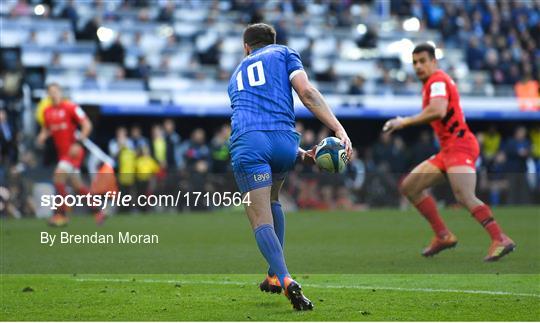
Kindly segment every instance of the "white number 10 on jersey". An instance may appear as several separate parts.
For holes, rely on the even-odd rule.
[[[247,68],[248,82],[251,87],[259,86],[265,84],[266,80],[265,79],[264,71],[262,61],[258,61],[249,65]],[[242,71],[239,71],[236,78],[237,82],[237,87],[239,91],[244,90],[244,87],[242,77]],[[255,69],[257,73],[257,81],[255,78]]]

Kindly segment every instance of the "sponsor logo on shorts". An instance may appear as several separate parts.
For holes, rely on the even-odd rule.
[[[270,173],[264,173],[262,174],[255,174],[254,173],[253,178],[255,182],[259,182],[266,181],[270,179]]]

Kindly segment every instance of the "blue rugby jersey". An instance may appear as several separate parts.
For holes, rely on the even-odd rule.
[[[239,64],[231,77],[228,88],[228,92],[233,111],[231,119],[232,132],[231,137],[231,143],[240,135],[246,132],[256,130],[288,130],[295,131],[295,118],[291,83],[290,79],[303,68],[300,58],[297,52],[283,45],[269,45],[254,51]]]

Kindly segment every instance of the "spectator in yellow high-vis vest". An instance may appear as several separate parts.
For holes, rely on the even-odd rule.
[[[39,102],[36,108],[35,115],[36,120],[40,126],[43,126],[44,122],[44,113],[46,109],[52,105],[52,101],[50,97],[48,96],[44,96]]]

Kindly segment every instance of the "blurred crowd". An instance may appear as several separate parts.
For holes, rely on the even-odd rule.
[[[187,138],[180,138],[173,119],[166,119],[154,124],[146,133],[140,125],[120,126],[104,148],[116,162],[115,171],[119,188],[123,193],[135,195],[162,194],[176,194],[177,190],[197,192],[214,192],[237,191],[230,165],[228,146],[230,126],[225,124],[213,130],[200,128],[194,129]],[[309,166],[298,163],[294,171],[290,173],[283,189],[282,202],[290,209],[331,209],[360,210],[372,207],[407,207],[407,203],[399,194],[398,187],[405,174],[415,166],[439,151],[431,131],[424,130],[413,140],[405,140],[401,136],[382,133],[375,143],[365,146],[357,146],[345,174],[329,174],[319,171],[316,166]],[[511,136],[504,136],[495,124],[476,134],[481,146],[481,156],[477,164],[479,195],[492,205],[540,203],[540,127],[516,126]],[[45,183],[50,181],[50,167],[44,172],[38,155],[33,150],[21,151],[19,160],[10,160],[9,145],[2,145],[2,189],[0,193],[2,202],[11,200],[9,215],[35,214],[37,208],[31,198],[42,188],[34,183]],[[318,130],[307,128],[299,121],[296,129],[302,134],[301,147],[308,150],[324,138],[331,135],[325,127]],[[441,202],[449,206],[456,205],[448,186],[442,185],[433,191]],[[149,207],[126,207],[118,212],[143,212],[157,210]],[[177,210],[206,210],[209,206],[188,207],[182,204]],[[6,128],[0,122],[0,138],[6,139]]]
[[[228,190],[232,191],[229,162],[228,141],[231,126],[225,124],[212,134],[212,138],[207,138],[207,130],[200,128],[194,129],[189,138],[181,138],[172,119],[165,119],[163,123],[154,124],[151,129],[149,137],[144,137],[140,125],[133,125],[129,129],[123,126],[116,129],[116,135],[108,142],[108,154],[117,161],[116,171],[120,190],[128,194],[136,195],[149,194],[176,194],[177,190],[196,192],[212,192]],[[201,205],[197,209],[206,207]]]
[[[228,149],[229,125],[222,126],[207,138],[208,129],[198,128],[192,131],[189,138],[181,138],[176,131],[173,119],[165,119],[162,123],[153,125],[149,137],[145,137],[139,125],[117,128],[116,136],[108,142],[108,154],[117,160],[117,171],[120,186],[124,191],[139,194],[175,192],[179,188],[190,191],[237,191],[232,176]],[[401,136],[382,133],[376,142],[368,146],[356,147],[351,161],[345,174],[326,174],[319,171],[316,166],[297,165],[284,186],[284,198],[292,208],[342,209],[359,209],[374,206],[404,206],[405,202],[399,195],[398,185],[403,176],[415,166],[439,151],[437,143],[430,131],[422,131],[417,138],[407,143]],[[492,205],[507,204],[527,204],[540,202],[540,127],[527,128],[523,126],[516,126],[511,136],[504,137],[495,125],[491,125],[487,131],[477,133],[481,148],[481,156],[477,164],[480,194]],[[325,127],[317,131],[307,128],[299,121],[296,130],[302,134],[301,145],[302,149],[310,149],[324,138],[331,135]],[[448,204],[454,204],[450,193],[442,191],[439,197]]]
[[[428,28],[439,30],[446,47],[459,47],[465,45],[466,61],[470,71],[483,70],[489,72],[490,82],[496,85],[504,84],[513,85],[523,79],[539,81],[540,53],[539,49],[540,41],[540,1],[427,1],[413,0],[390,1],[396,13],[402,16],[416,16],[426,23]]]
[[[12,200],[10,214],[32,214],[36,212],[30,197],[35,188],[26,178],[50,181],[40,168],[41,155],[33,148],[33,104],[25,101],[25,92],[42,89],[48,77],[65,77],[63,84],[69,88],[102,89],[103,79],[110,76],[107,87],[126,86],[137,93],[148,89],[159,97],[165,91],[152,83],[152,77],[165,77],[160,86],[173,85],[175,94],[189,86],[202,87],[206,81],[219,82],[210,92],[224,91],[232,70],[242,55],[231,48],[230,40],[241,49],[238,39],[244,25],[261,21],[272,23],[277,31],[277,43],[298,46],[304,64],[311,77],[325,94],[332,91],[352,95],[418,95],[420,84],[397,57],[379,57],[377,50],[387,45],[388,40],[412,35],[402,30],[400,22],[413,17],[419,18],[419,32],[435,32],[439,37],[437,48],[458,50],[467,69],[465,76],[475,78],[467,94],[483,96],[497,94],[536,99],[520,101],[524,110],[537,110],[540,73],[540,1],[468,0],[317,1],[299,0],[271,1],[236,0],[208,1],[128,0],[63,1],[47,0],[6,0],[0,10],[1,18],[21,19],[20,31],[30,28],[26,38],[17,39],[19,52],[2,52],[0,66],[0,209],[7,210],[5,201]],[[166,192],[180,184],[192,190],[222,190],[234,186],[230,171],[227,141],[230,130],[226,125],[217,130],[197,129],[186,138],[179,137],[173,120],[167,119],[149,128],[135,125],[118,128],[114,137],[103,147],[117,162],[118,179],[121,189],[131,193]],[[430,132],[423,132],[413,141],[384,135],[371,145],[358,148],[346,174],[339,176],[320,175],[316,169],[301,167],[292,173],[284,189],[285,197],[293,207],[333,208],[338,207],[350,209],[381,205],[400,205],[401,201],[397,189],[400,177],[412,167],[435,152],[438,148]],[[482,146],[482,157],[479,162],[479,189],[492,204],[538,202],[539,190],[540,129],[517,126],[513,135],[503,135],[496,125],[477,135]],[[331,63],[341,60],[348,41],[368,55],[365,59],[374,65],[373,73],[347,73]],[[52,31],[34,29],[24,22],[26,17],[32,21],[69,21],[69,27],[49,40]],[[25,46],[39,48],[38,59],[52,49],[49,61],[42,66],[23,66],[33,55],[24,55]],[[302,129],[303,136],[302,147],[307,148],[328,134],[325,130]],[[72,44],[79,51],[89,50],[91,57],[89,64],[68,64],[74,52],[61,52],[63,46],[73,51]],[[448,71],[460,86],[457,66],[449,65]],[[383,22],[398,22],[390,31],[383,29]],[[42,70],[46,78],[34,78],[33,70]],[[44,155],[52,166],[54,156]],[[121,26],[114,32],[104,27]],[[2,50],[7,33],[3,29]],[[321,61],[327,62],[326,67],[321,69]],[[80,77],[83,83],[71,81]]]
[[[392,29],[396,36],[381,35],[384,31],[380,22],[418,18],[418,31],[432,31],[441,35],[436,47],[458,50],[467,68],[460,76],[454,60],[447,67],[454,79],[469,84],[461,90],[474,95],[514,95],[538,99],[540,72],[539,67],[540,3],[536,1],[470,0],[402,0],[384,1],[364,0],[320,1],[298,0],[276,1],[233,0],[223,1],[182,1],[124,0],[83,2],[50,0],[46,1],[17,0],[8,13],[12,17],[36,16],[36,5],[41,4],[39,19],[64,19],[70,22],[73,30],[63,32],[58,38],[58,44],[71,44],[81,42],[95,42],[94,61],[86,64],[81,86],[86,89],[101,88],[104,82],[99,67],[104,64],[113,64],[117,67],[106,82],[109,87],[114,87],[115,81],[139,80],[145,90],[153,90],[150,77],[170,75],[174,69],[174,77],[221,82],[227,81],[241,52],[232,50],[225,33],[216,36],[215,30],[230,29],[231,33],[238,33],[237,26],[263,21],[273,23],[277,32],[277,43],[289,45],[298,50],[309,72],[325,91],[346,94],[386,94],[411,95],[419,93],[411,70],[404,67],[404,62],[384,52],[380,39],[400,39],[401,28]],[[346,51],[378,50],[374,71],[352,75],[342,68],[335,68]],[[152,23],[162,29],[156,36],[156,30],[125,32],[103,28],[109,24],[143,25]],[[61,52],[53,52],[46,69],[61,71],[64,67]],[[39,44],[39,30],[31,30],[24,44]],[[188,10],[194,10],[192,31],[183,25],[179,27],[174,24],[191,22],[184,16]],[[524,102],[524,109],[538,109],[538,101]],[[202,10],[205,16],[199,21],[196,14]],[[345,45],[349,40],[355,45],[354,50]]]
[[[210,139],[206,139],[206,130],[201,128],[194,129],[189,138],[182,139],[176,132],[173,120],[167,119],[161,124],[153,125],[149,139],[144,137],[139,126],[132,126],[129,130],[123,127],[117,129],[116,137],[109,142],[109,153],[117,159],[120,185],[127,191],[136,191],[140,194],[157,191],[161,192],[174,191],[179,187],[193,191],[236,191],[230,168],[228,148],[229,125],[224,125],[217,130]],[[398,191],[398,185],[403,176],[415,166],[439,151],[431,131],[424,131],[409,144],[401,136],[382,133],[377,142],[365,147],[357,147],[345,174],[326,174],[319,171],[316,166],[297,165],[295,171],[291,173],[284,187],[284,198],[291,208],[344,209],[360,209],[375,206],[404,206]],[[528,129],[517,125],[512,136],[503,137],[496,125],[492,125],[488,130],[477,134],[481,147],[481,156],[477,164],[480,194],[492,205],[507,204],[527,204],[540,202],[540,127]],[[309,149],[331,133],[324,127],[317,131],[306,129],[302,123],[297,123],[297,129],[302,135],[301,148]],[[440,199],[450,204],[455,204],[449,192],[441,191]],[[152,181],[137,176],[147,177],[148,169],[153,169]]]

